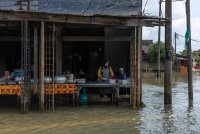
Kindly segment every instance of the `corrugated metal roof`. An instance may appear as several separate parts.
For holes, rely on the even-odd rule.
[[[142,0],[31,0],[31,10],[34,11],[40,12],[55,13],[63,14],[82,15],[89,16],[98,15],[125,16],[138,15],[141,13],[142,7]],[[25,11],[26,9],[27,3],[25,2],[22,3],[22,6],[20,5],[16,5],[16,0],[0,0],[0,9],[13,10],[17,10],[21,8],[21,6]]]

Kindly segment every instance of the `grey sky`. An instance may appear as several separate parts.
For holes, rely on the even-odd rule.
[[[179,2],[173,2],[173,34],[176,32],[181,34],[184,35],[185,35],[186,28],[186,24],[185,5],[185,1],[181,1]],[[199,14],[200,8],[200,0],[191,0],[191,22],[192,28],[191,26],[192,34],[192,38],[198,40],[200,40],[200,33],[199,35],[200,27],[200,12]],[[145,13],[147,13],[150,15],[154,15],[158,16],[158,0],[148,0],[149,1],[146,8]],[[143,39],[153,39],[155,43],[156,40],[157,42],[157,27],[153,28],[144,28],[143,35]],[[178,52],[183,50],[184,48],[184,38],[180,37],[179,38],[177,41],[177,50]],[[200,48],[200,43],[192,42],[192,49],[195,50],[199,50]],[[164,40],[164,28],[162,28],[162,34],[161,38],[163,42]],[[165,15],[164,11],[165,7],[165,3],[163,3],[162,6],[163,15]],[[145,0],[143,0],[143,4],[147,1]],[[143,6],[144,8],[144,5]]]

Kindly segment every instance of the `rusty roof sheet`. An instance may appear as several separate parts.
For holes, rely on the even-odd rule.
[[[87,16],[101,15],[110,16],[130,16],[139,15],[141,14],[142,6],[142,0],[31,0],[31,10],[35,12],[43,12],[50,13],[65,14],[80,15]],[[22,2],[21,4],[17,4],[16,0],[0,0],[0,9],[7,10],[14,10],[16,11],[20,9],[27,10],[27,2]]]

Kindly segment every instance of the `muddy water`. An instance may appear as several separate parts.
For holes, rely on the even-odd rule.
[[[24,115],[20,114],[16,109],[0,109],[0,134],[34,134],[38,133],[43,134],[140,134],[150,134],[161,134],[172,134],[176,133],[179,134],[200,133],[200,104],[200,75],[196,73],[193,79],[194,85],[194,100],[193,105],[189,105],[188,101],[187,92],[187,75],[183,74],[174,73],[173,82],[173,105],[171,106],[164,107],[163,102],[164,95],[163,92],[163,79],[157,81],[152,74],[144,74],[143,93],[143,100],[146,105],[144,108],[139,111],[134,111],[125,105],[120,105],[119,107],[111,106],[95,106],[81,107],[75,108],[67,107],[57,108],[55,113],[47,112],[42,114],[36,111],[33,111],[28,114]]]

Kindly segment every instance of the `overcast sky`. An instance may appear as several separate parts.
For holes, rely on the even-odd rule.
[[[173,2],[173,36],[175,32],[176,32],[180,34],[185,35],[186,27],[186,22],[185,1],[180,1],[178,2]],[[192,38],[200,41],[200,0],[191,0],[191,22]],[[145,13],[147,13],[150,15],[158,16],[158,8],[159,6],[158,1],[160,0],[148,0],[149,1],[145,9]],[[158,34],[157,29],[158,29],[157,27],[153,28],[149,28],[145,27],[144,29],[143,27],[143,39],[152,39],[155,43],[157,40],[157,36]],[[179,52],[183,50],[184,48],[184,38],[180,37],[179,38],[177,41],[177,52]],[[199,50],[200,48],[200,43],[192,42],[192,49],[195,50]],[[161,40],[164,41],[164,30],[162,27],[162,31]],[[163,3],[162,6],[163,15],[165,15],[164,11],[165,9],[165,3]],[[147,1],[145,0],[143,0],[143,4]],[[173,46],[174,44],[174,37],[173,39]]]

